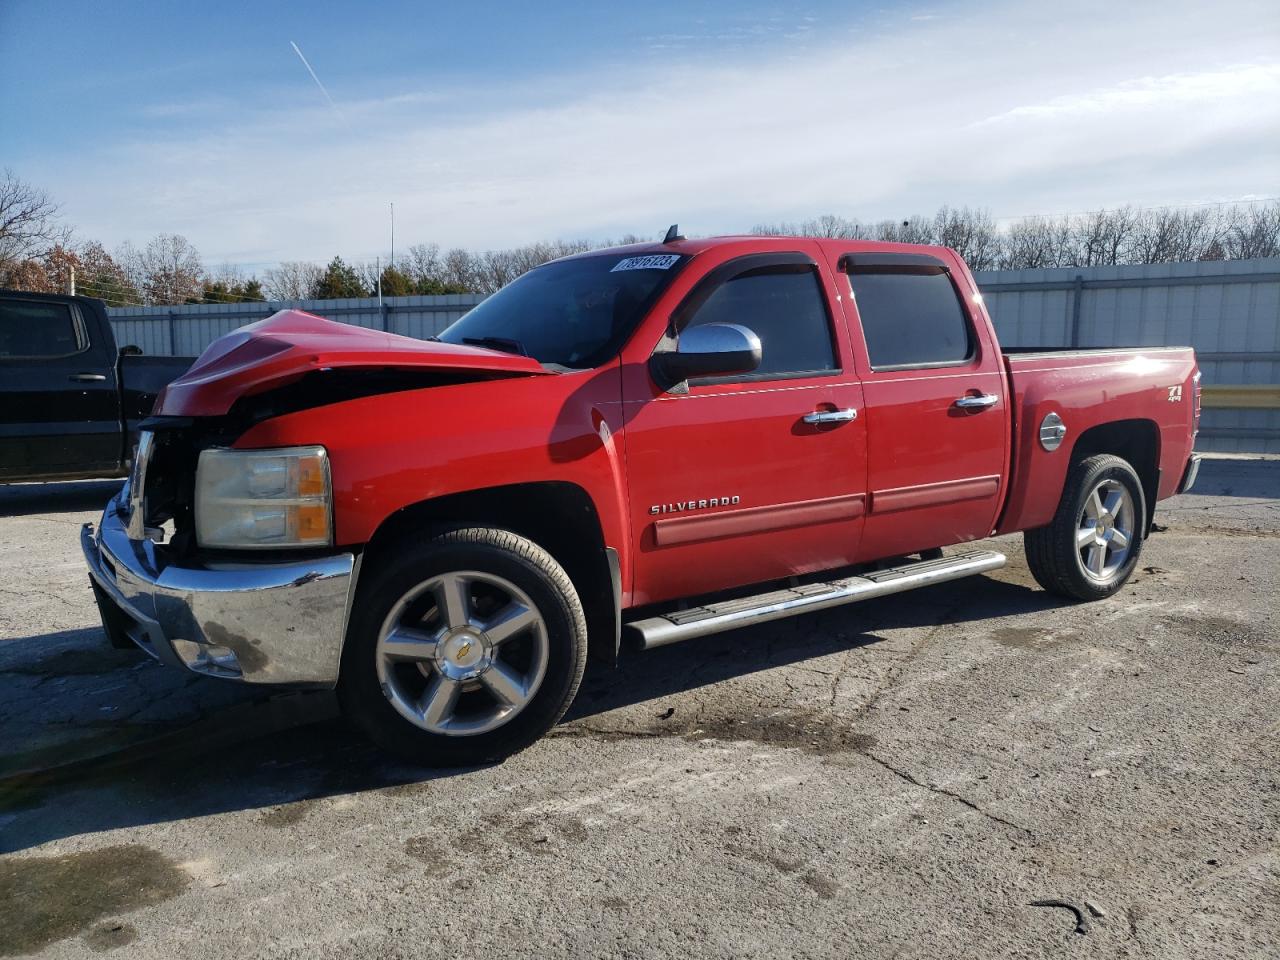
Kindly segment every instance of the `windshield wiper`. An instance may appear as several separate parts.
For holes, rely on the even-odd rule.
[[[529,356],[519,342],[513,339],[498,337],[487,336],[485,337],[462,337],[462,343],[496,350],[523,356]]]

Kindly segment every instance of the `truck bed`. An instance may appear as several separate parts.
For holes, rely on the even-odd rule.
[[[1148,508],[1175,493],[1191,451],[1198,418],[1198,375],[1194,351],[1189,347],[1113,347],[1109,348],[1009,349],[1004,352],[1013,413],[1012,486],[998,529],[1002,532],[1035,528],[1049,523],[1057,504],[1056,496],[1043,496],[1043,491],[1062,491],[1073,451],[1089,447],[1102,430],[1116,430],[1123,425],[1135,446],[1126,459],[1138,466],[1148,457],[1156,481],[1148,492]],[[1049,413],[1058,413],[1067,429],[1066,439],[1058,450],[1047,450],[1039,441],[1039,427]]]

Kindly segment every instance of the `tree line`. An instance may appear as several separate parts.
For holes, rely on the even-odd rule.
[[[753,228],[752,234],[879,240],[942,245],[957,250],[974,271],[1247,259],[1280,256],[1280,201],[1203,207],[1142,209],[1130,206],[1075,215],[1023,217],[1000,227],[987,210],[944,206],[932,216],[870,223],[831,214],[796,223],[761,224]]]
[[[285,260],[258,277],[229,266],[210,270],[195,247],[179,234],[159,234],[140,248],[126,242],[110,253],[97,241],[79,239],[60,221],[58,204],[45,192],[6,171],[0,181],[0,287],[38,292],[65,292],[74,274],[77,292],[102,299],[111,305],[251,302],[493,292],[535,266],[566,255],[649,239],[631,235],[604,241],[554,241],[480,252],[418,243],[389,262],[349,263],[338,255],[326,264]],[[1151,209],[1129,207],[1056,217],[1024,217],[1002,226],[984,209],[945,206],[930,217],[866,222],[830,214],[799,222],[756,225],[752,234],[883,240],[944,245],[956,249],[975,270],[1063,267],[1260,258],[1280,255],[1280,201],[1249,204]]]

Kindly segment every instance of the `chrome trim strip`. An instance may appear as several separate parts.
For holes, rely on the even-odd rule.
[[[1007,561],[1005,555],[992,551],[973,551],[939,560],[924,561],[821,584],[777,591],[756,597],[710,605],[704,608],[708,616],[697,618],[700,611],[679,611],[680,623],[672,615],[652,617],[626,624],[625,630],[645,649],[810,612],[970,576],[1003,567]]]
[[[1186,466],[1183,477],[1177,491],[1178,494],[1183,494],[1189,492],[1193,487],[1197,479],[1202,460],[1201,454],[1192,453]]]

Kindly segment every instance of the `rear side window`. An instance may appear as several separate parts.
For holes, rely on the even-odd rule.
[[[77,353],[83,349],[70,308],[65,304],[18,300],[0,300],[0,359],[63,357]]]
[[[762,363],[750,377],[754,378],[836,370],[830,325],[823,295],[814,268],[785,266],[751,270],[730,279],[718,287],[696,311],[685,327],[713,323],[731,323],[745,326],[757,334],[762,344]]]
[[[855,272],[848,275],[873,369],[924,367],[959,364],[972,357],[973,345],[969,324],[949,275],[941,272],[932,274]]]

